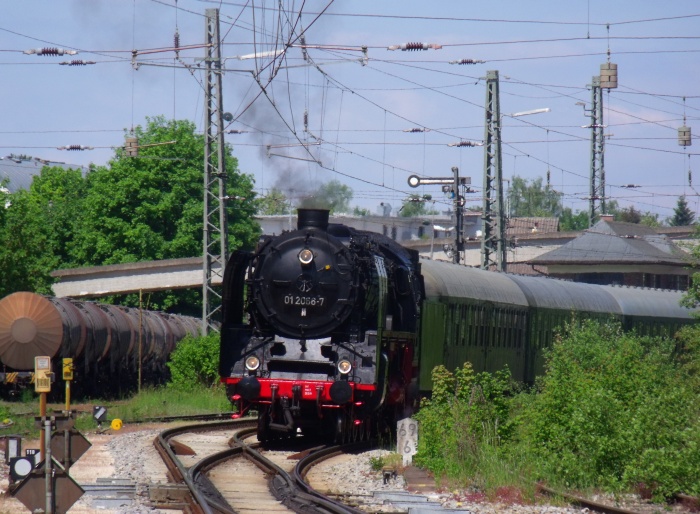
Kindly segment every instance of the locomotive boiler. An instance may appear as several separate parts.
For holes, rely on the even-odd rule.
[[[328,223],[328,210],[299,209],[297,229],[278,236],[264,236],[255,252],[236,252],[231,258],[225,271],[221,341],[220,372],[229,396],[242,414],[255,407],[259,414],[259,438],[265,440],[301,431],[331,434],[337,439],[366,436],[379,419],[378,413],[402,411],[408,403],[412,384],[417,375],[416,335],[422,291],[417,252],[411,251],[380,235]]]

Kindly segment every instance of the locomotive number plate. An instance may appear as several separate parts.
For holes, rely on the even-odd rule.
[[[312,306],[324,306],[325,298],[320,296],[316,297],[310,296],[285,295],[284,300],[285,305]]]

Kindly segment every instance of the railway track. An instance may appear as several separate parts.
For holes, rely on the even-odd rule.
[[[333,494],[325,485],[322,472],[313,471],[314,467],[329,459],[341,458],[348,453],[371,449],[367,442],[341,446],[319,447],[316,442],[301,438],[285,441],[283,445],[269,445],[262,447],[256,437],[256,421],[244,419],[192,424],[166,430],[159,435],[154,442],[165,462],[173,482],[185,484],[187,492],[185,512],[196,514],[226,514],[301,512],[311,514],[356,514],[380,511],[381,498],[358,494]],[[631,510],[555,491],[539,485],[540,492],[555,495],[589,512],[599,512],[609,514],[647,514],[649,510]],[[399,494],[398,503],[408,503],[417,495],[407,495],[402,499]],[[391,512],[417,512],[409,507],[399,507]],[[431,510],[440,510],[440,504],[423,504]],[[446,512],[470,512],[465,510],[446,510]]]
[[[336,455],[344,450],[336,446],[331,453],[322,453],[317,457],[312,452],[298,464],[287,458],[292,454],[305,454],[318,448],[314,442],[297,442],[287,441],[286,446],[296,451],[264,450],[255,437],[257,430],[256,421],[240,420],[189,425],[166,430],[159,435],[154,442],[165,462],[173,481],[185,484],[189,491],[186,500],[189,510],[194,513],[215,513],[230,514],[252,512],[302,512],[312,514],[359,514],[363,511],[326,496],[316,491],[304,481],[305,471],[317,460],[329,454]],[[353,445],[345,450],[357,449],[359,445]],[[228,437],[232,430],[234,437]]]

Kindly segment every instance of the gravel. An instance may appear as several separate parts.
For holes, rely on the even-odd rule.
[[[136,484],[136,497],[123,507],[101,506],[98,498],[86,494],[71,508],[71,514],[173,514],[178,511],[153,509],[148,503],[148,485],[167,483],[167,471],[153,445],[153,440],[164,427],[152,426],[148,427],[129,427],[121,432],[111,434],[84,434],[94,445],[71,470],[71,476],[80,484],[90,484],[101,478],[130,479]],[[329,461],[324,472],[329,489],[338,494],[369,496],[377,492],[406,491],[406,483],[400,474],[385,484],[381,471],[372,471],[371,461],[389,453],[383,450],[375,450],[355,455],[340,461]],[[461,491],[442,491],[428,495],[428,499],[449,509],[457,509],[461,512],[467,511],[474,514],[572,514],[590,511],[569,506],[508,504],[487,502],[477,495],[468,495]],[[680,508],[646,504],[635,497],[626,497],[616,505],[645,513],[664,512],[682,512]],[[0,512],[20,512],[18,500],[8,497],[0,497]],[[8,471],[4,461],[4,456],[0,450],[0,489],[6,492]]]

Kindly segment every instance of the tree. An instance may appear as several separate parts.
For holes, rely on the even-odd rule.
[[[640,224],[643,225],[654,228],[661,226],[661,222],[659,222],[658,217],[660,215],[646,211],[641,217]]]
[[[437,212],[433,209],[426,208],[428,202],[432,201],[431,195],[425,195],[421,196],[417,195],[412,195],[402,202],[402,206],[399,211],[400,216],[405,217],[416,217],[434,214]]]
[[[353,196],[353,190],[348,186],[336,180],[331,181],[320,185],[317,189],[301,200],[299,208],[316,208],[329,209],[331,214],[338,213],[346,213],[350,211],[350,201]]]
[[[141,261],[198,256],[202,254],[202,168],[204,144],[203,136],[195,133],[195,125],[187,121],[166,120],[163,116],[148,120],[147,128],[137,127],[135,133],[141,147],[138,158],[128,157],[120,150],[107,167],[98,167],[88,175],[88,191],[85,200],[83,225],[76,235],[75,260],[83,264],[112,264]],[[225,150],[228,182],[226,195],[246,199],[232,200],[227,204],[230,246],[235,249],[252,243],[257,235],[257,228],[250,220],[254,214],[255,204],[251,177],[238,172],[236,162],[228,146]]]
[[[138,157],[129,157],[120,149],[107,166],[94,168],[87,176],[87,194],[84,201],[82,221],[75,235],[75,242],[72,250],[73,260],[81,265],[97,265],[202,256],[203,210],[202,164],[204,160],[204,136],[195,133],[196,127],[192,122],[157,117],[148,120],[146,128],[136,127],[135,133],[141,147]],[[255,201],[252,178],[239,172],[230,147],[224,149],[227,175],[226,194],[231,198],[226,206],[228,229],[229,249],[252,247],[259,234],[259,228],[253,220]],[[152,294],[150,308],[166,310],[178,304],[180,313],[201,313],[201,291],[188,290],[179,293],[168,292]],[[117,301],[131,305],[139,303],[135,294]]]
[[[53,281],[49,272],[61,268],[200,256],[202,252],[203,215],[202,164],[204,160],[204,136],[196,134],[194,123],[157,117],[148,121],[146,128],[137,127],[135,132],[140,144],[139,157],[129,157],[120,149],[107,166],[91,168],[84,179],[81,170],[44,167],[28,190],[1,195],[8,205],[0,215],[0,294],[6,295],[19,290],[50,294]],[[230,249],[253,246],[259,235],[259,226],[252,220],[256,205],[252,178],[239,172],[229,146],[225,150],[227,176],[227,196],[232,198],[226,206]],[[150,308],[165,310],[178,303],[182,313],[201,314],[201,291],[152,294]],[[138,304],[138,298],[133,294],[123,303]]]
[[[636,210],[634,206],[632,206],[621,209],[618,214],[617,220],[623,222],[638,224],[641,222],[642,216],[640,212]]]
[[[34,179],[29,189],[3,195],[2,214],[0,218],[0,268],[3,272],[0,276],[0,295],[4,296],[13,292],[23,290],[50,295],[54,280],[50,275],[51,271],[63,267],[72,267],[75,263],[70,254],[74,233],[79,226],[83,210],[82,205],[86,184],[81,171],[56,167],[44,167]]]
[[[571,208],[567,207],[563,209],[563,211],[559,219],[560,229],[562,231],[579,231],[587,229],[589,225],[588,213],[585,211],[578,211],[574,214]]]
[[[543,185],[543,179],[540,177],[532,181],[516,176],[512,180],[511,188],[508,195],[510,203],[509,211],[511,217],[557,217],[561,216],[563,210],[560,193],[556,192],[548,185]]]
[[[280,189],[273,187],[268,193],[267,195],[258,199],[258,207],[257,212],[261,215],[282,215],[289,214],[291,207],[288,199],[284,193]]]
[[[369,209],[358,207],[360,206],[355,206],[353,209],[353,215],[362,217],[370,215],[370,213]]]
[[[674,216],[667,221],[672,226],[687,226],[694,223],[695,215],[688,206],[688,205],[684,194],[678,198],[677,205],[674,209]]]

